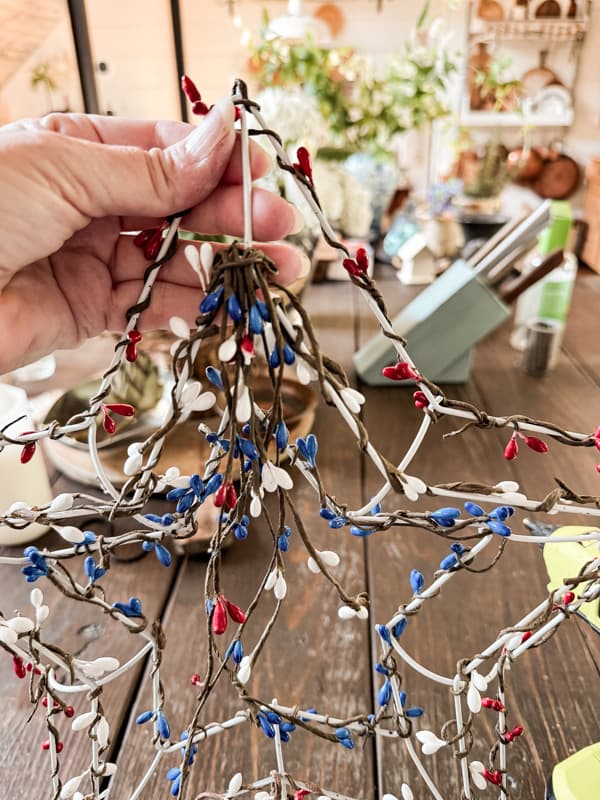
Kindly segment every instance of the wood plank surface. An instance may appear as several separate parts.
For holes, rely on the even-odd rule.
[[[37,789],[40,800],[51,797],[49,753],[41,749],[41,742],[46,739],[45,710],[41,705],[31,721],[27,722],[31,709],[28,698],[27,680],[19,680],[13,672],[12,659],[5,654],[0,660],[0,700],[3,712],[0,716],[0,741],[6,743],[0,749],[0,798],[22,798],[25,785],[30,790]],[[35,585],[42,589],[51,613],[43,628],[43,638],[78,656],[91,660],[100,656],[111,655],[124,664],[143,644],[141,639],[132,636],[120,625],[89,605],[68,600],[47,581],[39,580]],[[146,557],[132,564],[113,561],[106,587],[108,601],[127,600],[132,596],[138,596],[150,621],[160,616],[169,595],[173,578],[178,568],[176,559],[170,568],[166,569],[153,557]],[[111,723],[111,738],[114,743],[119,737],[120,728],[127,716],[130,697],[134,694],[143,666],[141,662],[108,687],[102,696],[106,714]],[[59,758],[65,776],[77,775],[89,766],[89,740],[85,734],[71,732],[71,720],[60,715],[54,719],[65,747]],[[0,607],[5,616],[12,616],[15,609],[28,613],[31,584],[27,584],[18,567],[0,566]],[[65,542],[56,534],[49,534],[35,543],[39,548],[60,546]],[[71,701],[77,715],[90,709],[84,695],[77,694]],[[61,478],[52,486],[56,494],[81,488]],[[1,555],[21,556],[22,548],[2,547]],[[128,520],[117,520],[114,527],[117,532],[128,531]],[[127,552],[120,555],[130,558],[134,555],[129,547]],[[93,523],[84,527],[100,532]],[[57,678],[66,679],[61,671],[57,671]],[[81,579],[85,578],[81,561]]]
[[[600,640],[580,619],[574,618],[563,625],[555,638],[543,647],[527,653],[514,665],[509,677],[509,725],[523,724],[527,732],[514,746],[511,774],[511,797],[532,800],[543,796],[545,782],[556,762],[597,739],[600,715],[589,701],[600,662]],[[450,677],[459,658],[476,654],[494,639],[498,630],[513,623],[545,596],[547,576],[539,547],[509,543],[503,558],[490,573],[474,576],[461,573],[409,624],[402,643],[419,662]],[[581,365],[593,348],[588,336],[570,330],[569,347],[580,356],[577,364],[564,352],[555,371],[543,380],[527,377],[514,366],[518,358],[508,345],[509,321],[477,348],[472,381],[465,387],[445,387],[449,396],[468,400],[493,413],[523,411],[585,432],[597,426],[597,388]],[[551,443],[550,453],[542,456],[526,449],[514,463],[503,460],[506,431],[470,431],[459,437],[442,440],[441,435],[452,427],[445,421],[433,427],[410,472],[430,481],[516,479],[532,496],[541,496],[553,487],[553,474],[561,475],[582,491],[597,492],[598,481],[592,453]],[[410,600],[409,572],[414,567],[424,572],[427,582],[448,550],[447,545],[428,532],[404,530],[371,536],[368,542],[371,595],[375,622],[386,622],[399,603]],[[374,442],[397,463],[411,439],[421,414],[412,407],[411,390],[399,388],[377,389],[363,388],[367,397],[364,420]],[[436,687],[402,664],[409,701],[427,710],[418,727],[439,731],[441,725],[453,716],[451,701],[444,687]],[[401,744],[378,743],[380,791],[398,793],[400,782],[413,774]],[[444,796],[460,797],[454,765],[444,756],[425,757]],[[393,313],[405,302],[405,294],[395,281],[380,285]],[[381,483],[368,463],[366,467],[366,498],[372,495]],[[489,747],[493,742],[492,717],[484,718],[483,739]],[[361,314],[361,345],[374,328]],[[427,796],[423,784],[413,777],[411,783],[416,797]],[[447,503],[430,498],[419,506],[431,510]],[[577,291],[573,312],[585,302],[586,292]],[[574,524],[582,519],[562,517],[549,520]],[[474,757],[483,760],[487,749],[476,747]],[[397,507],[392,499],[387,508]]]
[[[288,592],[281,615],[269,639],[247,689],[268,702],[275,695],[284,704],[312,707],[345,717],[371,708],[368,622],[342,622],[337,618],[338,598],[327,581],[307,571],[307,556],[295,532],[286,555]],[[175,732],[187,724],[194,707],[195,690],[188,684],[191,673],[204,671],[204,645],[203,592],[205,565],[201,560],[187,560],[164,622],[168,645],[161,671],[168,701],[166,710]],[[310,781],[363,798],[374,797],[374,767],[372,742],[350,751],[297,730],[284,747],[285,768],[297,779]],[[245,725],[200,745],[191,783],[192,797],[202,790],[223,791],[233,774],[240,770],[247,781],[265,777],[276,767],[272,743],[257,729]],[[318,466],[325,484],[351,503],[361,494],[359,455],[336,412],[322,405],[313,429],[319,440]],[[349,364],[353,346],[353,297],[350,285],[329,285],[309,288],[307,298],[324,352]],[[335,574],[353,594],[365,589],[363,543],[331,530],[318,515],[318,499],[296,472],[293,498],[318,548],[338,550],[342,561]],[[268,564],[271,550],[270,537],[262,521],[252,521],[248,540],[233,545],[224,556],[224,593],[243,606],[251,600]],[[120,756],[127,766],[116,778],[113,797],[127,797],[148,766],[149,732],[131,723]],[[235,690],[223,680],[208,703],[204,722],[220,721],[234,714],[241,706]],[[142,797],[155,798],[168,787],[163,775],[176,761],[172,758],[149,784]],[[133,709],[132,719],[148,707],[150,694],[144,685]],[[269,601],[259,611],[256,622],[264,622],[273,604]],[[250,630],[250,643],[259,626],[253,624]]]
[[[298,534],[292,534],[287,560],[288,599],[248,687],[257,696],[346,715],[373,707],[373,667],[379,648],[372,624],[388,620],[400,603],[410,599],[409,572],[416,567],[429,579],[449,547],[429,532],[400,528],[362,540],[331,529],[318,516],[318,500],[298,476],[293,497],[319,548],[338,550],[343,561],[335,573],[352,593],[369,588],[372,603],[370,622],[340,623],[336,614],[339,603],[329,583],[309,572]],[[526,653],[510,671],[508,692],[509,724],[523,724],[527,732],[514,746],[511,763],[511,800],[538,800],[554,763],[598,738],[600,712],[592,701],[600,668],[600,639],[580,618],[573,618],[543,647]],[[448,396],[466,399],[491,412],[522,411],[585,431],[597,427],[600,377],[597,312],[600,278],[584,270],[579,277],[561,356],[556,370],[542,380],[523,375],[516,366],[518,356],[508,347],[509,322],[477,347],[472,379],[467,386],[446,387]],[[458,659],[481,651],[503,626],[510,625],[545,596],[547,576],[539,547],[509,543],[497,567],[483,575],[460,574],[408,626],[402,643],[422,663],[449,676]],[[168,700],[165,709],[175,736],[188,721],[196,694],[188,678],[204,669],[203,559],[183,559],[166,570],[152,557],[136,563],[114,565],[109,584],[111,601],[139,595],[149,618],[163,618],[168,643],[161,671]],[[576,490],[598,493],[595,452],[551,444],[547,456],[525,450],[514,463],[502,459],[506,431],[473,431],[445,440],[441,437],[453,427],[445,419],[432,428],[410,471],[429,481],[515,479],[529,494],[540,497],[553,486],[554,475],[564,477]],[[399,796],[401,780],[409,782],[418,800],[429,796],[410,769],[403,743],[386,741],[348,751],[296,730],[283,752],[291,775],[366,800],[389,791]],[[22,796],[23,775],[42,800],[47,797],[48,756],[37,745],[45,736],[40,712],[27,726],[26,686],[14,676],[9,658],[0,659],[0,738],[17,746],[0,748],[0,798]],[[111,798],[126,798],[143,775],[151,756],[150,731],[133,723],[136,716],[149,707],[148,668],[141,666],[120,679],[105,699],[121,766]],[[327,488],[352,508],[371,497],[382,483],[332,408],[320,407],[314,429],[320,443],[317,462]],[[273,747],[260,730],[245,725],[200,746],[189,795],[206,789],[222,791],[237,770],[249,781],[268,774],[275,766]],[[348,283],[308,287],[305,298],[324,352],[350,367],[352,351],[377,329],[363,301]],[[138,646],[136,638],[112,631],[113,624],[81,604],[73,605],[40,584],[52,608],[47,628],[56,641],[89,657],[110,653],[125,661]],[[373,442],[393,461],[401,458],[421,418],[407,389],[361,387],[368,399],[363,416]],[[234,544],[224,555],[224,592],[241,605],[250,602],[270,557],[270,534],[259,521],[253,523],[248,541]],[[401,665],[409,703],[426,708],[418,727],[436,730],[453,715],[448,693]],[[3,567],[0,606],[5,614],[26,606],[29,589],[18,570]],[[222,681],[207,707],[205,722],[225,719],[240,707],[234,689]],[[393,315],[419,290],[401,286],[389,270],[381,269],[377,279]],[[71,776],[87,763],[84,737],[70,733],[66,719],[62,761]],[[452,761],[441,755],[429,758],[434,778],[447,799],[460,797]],[[167,796],[166,771],[177,759],[165,760],[141,798]],[[484,745],[492,744],[494,715],[480,715]],[[251,642],[272,608],[265,601],[248,633]],[[433,509],[446,503],[428,500],[412,507]],[[473,756],[484,759],[486,748],[478,746]],[[549,519],[577,523],[580,517]],[[385,508],[402,505],[391,498]]]

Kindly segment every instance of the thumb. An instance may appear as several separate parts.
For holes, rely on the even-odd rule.
[[[109,145],[65,138],[73,152],[68,155],[68,193],[74,192],[72,204],[88,217],[101,217],[111,215],[127,215],[161,217],[195,206],[209,195],[218,184],[229,161],[235,140],[234,124],[234,108],[230,99],[226,98],[217,103],[188,137],[164,149],[158,148],[147,150],[141,148]]]

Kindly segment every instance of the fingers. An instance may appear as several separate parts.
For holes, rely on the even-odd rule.
[[[75,113],[61,113],[55,112],[38,119],[28,119],[13,123],[0,129],[5,132],[12,130],[45,130],[96,143],[127,147],[137,147],[146,151],[156,148],[163,150],[177,144],[195,132],[196,126],[182,122],[161,120],[157,121],[149,121],[126,119],[117,117]],[[251,139],[250,144],[251,170],[253,179],[260,178],[272,169],[274,160],[270,153]],[[242,183],[241,143],[238,133],[231,158],[223,175],[223,181],[227,183]]]
[[[235,141],[233,104],[228,99],[216,105],[192,134],[163,150],[156,148],[149,150],[96,143],[56,134],[33,135],[33,149],[29,156],[35,161],[41,181],[47,185],[83,219],[137,214],[141,216],[164,217],[183,209],[193,207],[207,198],[219,183],[228,165]]]
[[[182,222],[182,229],[209,235],[218,235],[243,236],[244,230],[242,186],[220,186],[213,192],[208,200],[197,206],[184,216]],[[255,188],[252,194],[252,221],[254,238],[259,241],[270,241],[280,239],[290,234],[299,232],[306,224],[301,212],[282,198],[266,190]],[[159,222],[155,219],[135,217],[122,219],[122,229],[137,231],[156,226]]]
[[[126,284],[134,282],[138,284],[138,293],[141,288],[141,279],[149,263],[139,248],[134,245],[132,236],[121,236],[116,247],[111,270],[113,285]],[[308,271],[310,261],[299,249],[285,243],[271,243],[257,246],[275,263],[278,269],[277,281],[287,285]],[[184,256],[184,246],[190,244],[200,249],[202,242],[182,242],[173,258],[162,267],[160,273],[160,280],[171,284],[199,290],[198,278]],[[215,252],[224,249],[227,245],[216,243],[210,243]],[[196,296],[196,307],[198,301]]]

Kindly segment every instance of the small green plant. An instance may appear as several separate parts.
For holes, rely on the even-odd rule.
[[[521,80],[506,78],[505,73],[512,63],[510,56],[501,55],[491,61],[486,71],[476,71],[475,76],[475,84],[479,87],[482,104],[490,110],[497,111],[510,110],[516,105],[521,85]]]
[[[449,79],[456,68],[457,56],[446,49],[441,20],[428,21],[429,4],[425,3],[414,32],[400,54],[390,59],[383,69],[376,70],[368,60],[356,54],[349,48],[322,48],[309,38],[301,42],[293,43],[267,36],[268,16],[264,16],[259,41],[251,50],[250,67],[261,87],[301,87],[315,97],[320,112],[330,128],[334,145],[344,151],[369,150],[377,154],[389,154],[391,138],[398,134],[450,113],[450,107],[447,100]]]

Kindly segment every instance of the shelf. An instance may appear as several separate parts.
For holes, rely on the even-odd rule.
[[[583,40],[587,27],[587,19],[551,19],[486,21],[479,18],[472,18],[469,36],[474,39],[499,40],[545,40],[549,42],[567,42]]]
[[[560,117],[534,113],[526,114],[515,112],[473,111],[461,112],[460,117],[460,125],[475,127],[507,127],[520,128],[525,126],[532,127],[570,127],[573,122],[573,111],[571,108],[564,116]]]

